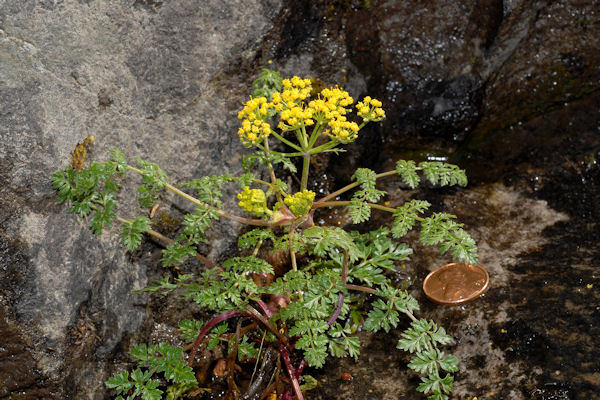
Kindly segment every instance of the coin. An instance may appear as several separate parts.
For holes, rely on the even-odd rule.
[[[489,276],[486,270],[482,266],[462,263],[449,263],[431,272],[425,279],[423,283],[423,288],[426,295],[429,299],[439,304],[446,305],[459,305],[473,300],[481,296],[489,288]]]

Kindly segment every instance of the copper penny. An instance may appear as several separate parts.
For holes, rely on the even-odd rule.
[[[424,292],[429,299],[439,304],[446,305],[459,305],[473,300],[481,296],[489,288],[489,276],[486,270],[482,266],[462,263],[449,263],[431,272],[425,279],[423,285]]]

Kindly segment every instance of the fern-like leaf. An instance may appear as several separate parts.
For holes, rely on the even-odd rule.
[[[391,232],[394,238],[398,238],[404,236],[415,224],[419,215],[429,208],[430,204],[429,202],[421,200],[411,200],[396,209],[393,214],[394,216],[394,221]]]
[[[417,187],[420,181],[419,176],[417,172],[417,167],[414,161],[399,160],[396,164],[396,171],[400,176],[405,184],[406,184],[413,189]]]

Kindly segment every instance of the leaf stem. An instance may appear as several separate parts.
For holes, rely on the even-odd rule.
[[[213,210],[222,217],[238,222],[248,225],[259,226],[272,226],[271,222],[267,220],[253,219],[238,216],[230,214],[225,211],[213,206],[203,202],[188,194],[175,187],[168,183],[165,183],[165,188],[170,191],[189,201],[194,204]],[[141,175],[144,175],[143,171],[130,165],[126,165],[128,169]]]
[[[360,185],[360,182],[354,182],[320,199],[312,204],[317,204],[325,202],[338,196],[343,193],[356,187]],[[376,175],[375,177],[376,179],[385,177],[397,174],[396,170],[390,170],[392,171],[387,171]]]
[[[297,265],[294,248],[293,243],[294,229],[293,225],[290,229],[289,236],[289,247],[290,257],[292,265],[293,271],[297,271]]]
[[[223,321],[231,318],[244,316],[251,318],[261,323],[272,332],[273,332],[280,342],[280,347],[293,349],[293,348],[285,337],[262,315],[257,310],[250,306],[247,306],[246,311],[234,310],[228,311],[218,315],[208,322],[201,330],[192,347],[188,362],[188,366],[192,366],[198,348],[202,340],[206,335],[214,326]]]
[[[267,165],[272,184],[275,186],[276,178],[275,176],[273,167],[269,156],[270,152],[268,142],[268,138],[265,138],[264,144],[265,146],[265,157],[267,161]],[[279,202],[283,202],[281,195],[278,190],[275,190],[277,199]]]
[[[350,201],[329,201],[325,202],[313,203],[313,208],[331,207],[340,206],[348,206],[350,203]],[[367,203],[368,206],[372,208],[393,213],[397,209],[373,203]]]
[[[158,232],[151,229],[149,229],[143,232],[149,235],[155,239],[162,245],[166,247],[165,245],[169,245],[175,243],[175,241],[165,236]],[[210,268],[214,268],[218,267],[218,265],[206,257],[198,253],[196,253],[194,257],[203,263]],[[115,217],[116,220],[122,223],[126,223],[131,224],[133,221],[125,219],[116,215]]]
[[[299,152],[303,150],[301,148],[290,141],[284,138],[280,135],[276,133],[276,132],[272,130],[271,132],[277,139],[291,147]]]

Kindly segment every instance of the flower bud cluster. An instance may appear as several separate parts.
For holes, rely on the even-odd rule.
[[[257,189],[250,189],[247,185],[241,192],[237,194],[237,198],[240,200],[238,204],[243,210],[247,212],[252,213],[257,216],[261,216],[265,213],[269,215],[273,213],[267,208],[266,200],[266,196],[263,190]]]
[[[296,216],[303,216],[307,214],[310,210],[312,206],[315,196],[315,192],[308,190],[304,190],[293,195],[289,195],[284,198],[284,202],[288,207],[291,212]]]

